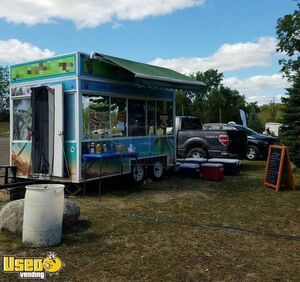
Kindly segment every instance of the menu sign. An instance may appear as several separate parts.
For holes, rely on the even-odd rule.
[[[266,187],[272,188],[278,191],[282,185],[286,185],[295,190],[295,184],[294,177],[292,173],[288,150],[285,146],[271,145],[269,148],[269,152],[268,157],[265,174],[264,185]]]

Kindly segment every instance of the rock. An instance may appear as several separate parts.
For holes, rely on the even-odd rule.
[[[0,212],[0,230],[4,229],[8,230],[12,232],[20,232],[22,231],[23,223],[24,200],[25,199],[19,199],[21,200],[17,200],[10,202],[3,206]]]
[[[0,230],[7,230],[13,232],[22,232],[23,224],[24,203],[24,199],[12,201],[4,205],[0,211]],[[74,224],[79,220],[80,212],[80,206],[76,203],[68,199],[65,199],[64,202],[63,226],[63,228],[72,226]]]
[[[80,214],[80,206],[76,203],[68,199],[65,199],[64,206],[63,223],[63,227],[67,227],[71,226],[77,222],[78,222]]]

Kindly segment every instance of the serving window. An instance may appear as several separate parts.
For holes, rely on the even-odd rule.
[[[110,100],[108,96],[92,95],[82,95],[83,111],[83,134],[86,139],[95,139],[104,138],[110,136]]]
[[[114,137],[121,137],[126,136],[127,127],[126,118],[126,99],[124,98],[111,98],[111,107],[110,105],[111,113],[111,136]]]
[[[145,136],[146,134],[146,101],[144,100],[140,100],[128,99],[128,135],[131,136]]]
[[[156,134],[156,130],[155,126],[156,122],[155,105],[155,101],[153,100],[148,100],[147,103],[147,134],[150,135],[154,135]]]
[[[174,124],[173,115],[173,103],[169,101],[156,101],[156,121],[157,119],[156,126],[156,134],[159,135],[172,135],[173,133],[173,122]]]
[[[97,140],[105,138],[117,137],[157,135],[169,135],[173,134],[173,101],[151,100],[146,100],[105,96],[97,94],[82,94],[83,116],[83,138],[86,140]]]

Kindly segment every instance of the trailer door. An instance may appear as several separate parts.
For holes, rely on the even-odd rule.
[[[63,90],[62,85],[56,85],[50,87],[44,86],[32,88],[32,170],[33,174],[42,174],[52,176],[63,177],[63,158],[64,154],[63,147],[64,140],[63,135]]]

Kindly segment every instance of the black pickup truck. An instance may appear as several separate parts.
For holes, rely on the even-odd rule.
[[[189,116],[177,116],[176,121],[177,154],[179,158],[189,157],[194,158],[220,157],[225,158],[237,158],[241,159],[245,157],[247,146],[247,135],[243,132],[235,130],[230,125],[213,130],[203,130],[202,123],[198,118]]]

